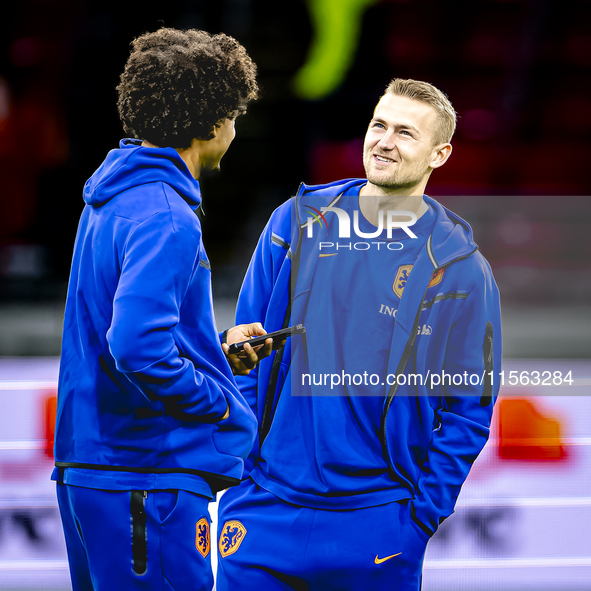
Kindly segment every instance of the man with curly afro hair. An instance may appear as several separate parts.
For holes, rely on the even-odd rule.
[[[117,88],[119,94],[118,109],[126,133],[156,145],[184,149],[190,148],[194,140],[210,140],[224,121],[233,121],[237,115],[245,113],[247,102],[257,98],[256,67],[242,46],[233,38],[223,34],[213,35],[197,30],[182,31],[166,28],[153,33],[143,35],[132,42],[133,49]]]
[[[247,374],[271,349],[271,338],[257,353],[247,344],[244,359],[228,353],[228,345],[265,332],[259,323],[243,324],[218,334],[213,313],[210,265],[203,245],[200,221],[195,213],[201,202],[199,175],[219,168],[220,161],[235,136],[234,120],[257,95],[256,66],[241,45],[228,35],[166,28],[136,38],[119,84],[118,110],[128,138],[112,151],[84,186],[85,207],[78,227],[65,312],[58,395],[55,447],[57,494],[66,540],[73,590],[212,589],[208,504],[216,492],[240,482],[244,461],[255,439],[256,419],[236,386],[234,374]]]

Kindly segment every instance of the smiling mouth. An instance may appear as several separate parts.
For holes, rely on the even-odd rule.
[[[395,161],[395,160],[379,155],[375,154],[373,156],[375,161],[379,163],[387,164],[396,162]]]

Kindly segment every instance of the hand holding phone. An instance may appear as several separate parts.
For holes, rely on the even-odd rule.
[[[230,354],[239,354],[244,351],[244,345],[247,343],[254,348],[258,346],[263,345],[268,338],[272,338],[273,342],[272,349],[275,350],[279,348],[287,338],[298,334],[302,334],[306,332],[305,327],[301,324],[300,324],[260,336],[251,338],[251,339],[230,345],[229,350]]]

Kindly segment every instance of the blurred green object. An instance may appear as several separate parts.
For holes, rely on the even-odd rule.
[[[304,100],[318,100],[327,96],[337,89],[344,79],[353,62],[358,45],[363,13],[369,7],[380,0],[307,0],[307,5],[312,23],[314,34],[306,62],[295,75],[293,82],[294,93]]]

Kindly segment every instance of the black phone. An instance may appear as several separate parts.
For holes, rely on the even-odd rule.
[[[299,324],[294,326],[260,336],[254,337],[248,340],[230,345],[229,350],[229,354],[237,354],[244,351],[244,345],[247,343],[254,347],[258,345],[263,345],[268,338],[273,338],[273,350],[277,349],[284,339],[296,335],[306,333],[305,325]]]

